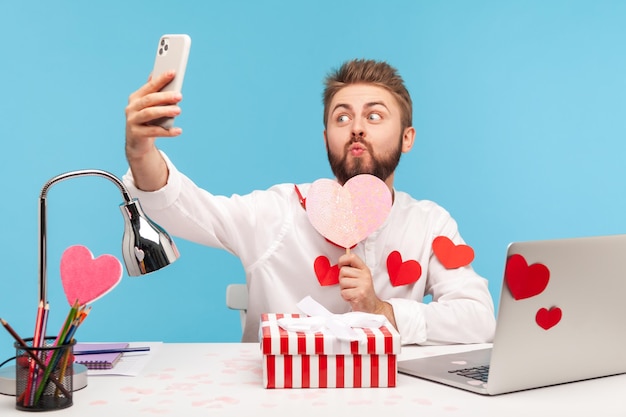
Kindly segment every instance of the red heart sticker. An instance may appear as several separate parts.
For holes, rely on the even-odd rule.
[[[410,260],[403,262],[401,254],[397,251],[392,251],[387,258],[387,266],[388,272],[392,286],[396,287],[397,286],[412,284],[418,281],[422,272],[421,265],[416,260]]]
[[[122,266],[119,260],[112,255],[102,255],[94,259],[92,254],[89,249],[83,246],[76,245],[68,248],[63,252],[60,264],[60,271],[62,283],[69,304],[73,305],[76,300],[82,305],[92,302],[103,296],[110,291],[121,281],[122,275]]]
[[[469,265],[474,260],[474,251],[470,246],[461,244],[455,245],[447,236],[439,236],[434,239],[432,246],[435,254],[444,267],[448,269],[454,269]]]
[[[543,308],[537,311],[536,318],[536,323],[541,327],[546,330],[547,330],[559,323],[562,317],[562,310],[557,307],[553,307],[549,309]]]
[[[548,268],[544,265],[540,263],[536,263],[528,266],[527,262],[523,256],[518,254],[513,254],[507,260],[505,270],[505,278],[508,288],[515,299],[519,300],[532,297],[537,295],[544,291],[548,284],[550,273]]]
[[[331,266],[330,262],[328,258],[324,256],[320,256],[315,259],[314,264],[314,268],[316,276],[321,286],[328,286],[337,285],[339,282],[339,269],[337,264]]]

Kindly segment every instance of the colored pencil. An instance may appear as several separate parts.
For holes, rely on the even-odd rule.
[[[30,350],[27,344],[4,319],[0,318],[0,322],[7,331],[8,331],[18,344],[31,358],[33,360],[40,366],[43,371],[48,371],[47,366],[43,363],[39,357]],[[71,395],[67,390],[53,375],[49,375],[49,379],[54,383],[65,396],[69,398]]]
[[[33,397],[31,393],[34,389],[35,379],[35,375],[37,371],[35,362],[30,360],[27,382],[22,400],[24,406],[31,406]],[[34,335],[32,341],[32,346],[36,348],[40,347],[43,322],[44,318],[44,305],[43,301],[40,301],[38,306],[36,318]]]
[[[52,377],[51,372],[55,369],[58,364],[60,359],[60,350],[55,350],[48,362],[48,366],[44,373],[35,393],[34,403],[38,403],[45,389],[49,377]],[[66,341],[67,334],[76,316],[79,306],[78,298],[71,307],[64,324],[55,342],[54,346],[62,346]]]
[[[41,333],[40,342],[40,346],[43,346],[45,339],[47,331],[47,326],[49,314],[49,310],[50,308],[49,303],[46,303],[45,307],[44,308],[44,314],[42,328],[43,329]]]
[[[67,368],[72,365],[69,364],[71,349],[67,349],[64,354],[62,361],[60,378],[60,382],[64,380]],[[55,397],[58,397],[60,392],[58,388],[55,391]]]
[[[47,324],[49,315],[49,311],[50,307],[48,302],[46,302],[43,313],[40,336],[38,346],[43,347],[45,343],[46,336],[47,330]],[[33,384],[34,384],[30,394],[30,404],[32,405],[34,404],[35,388],[43,373],[41,369],[35,363],[35,371]]]
[[[44,314],[44,304],[41,300],[38,307],[33,340],[33,347],[39,347],[41,342],[41,336],[43,332]]]
[[[78,298],[73,305],[72,305],[64,323],[55,341],[54,345],[56,346],[63,343],[67,334],[76,315],[79,307]]]
[[[75,333],[78,329],[89,313],[92,307],[87,307],[84,305],[79,307],[77,311],[74,319],[63,340],[63,344],[67,344],[72,340]]]

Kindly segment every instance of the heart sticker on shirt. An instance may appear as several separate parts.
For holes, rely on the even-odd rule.
[[[337,285],[339,282],[339,269],[337,264],[331,266],[330,262],[328,258],[324,256],[320,256],[315,259],[314,264],[314,270],[317,278],[321,286],[328,286]]]
[[[432,246],[433,251],[444,267],[448,269],[454,269],[469,265],[474,260],[474,251],[470,246],[462,244],[456,245],[452,242],[452,240],[445,236],[439,236],[433,240]]]
[[[536,316],[536,323],[545,330],[548,330],[554,326],[559,323],[562,317],[562,310],[557,307],[553,307],[549,309],[543,308],[537,311]]]
[[[328,179],[319,179],[311,184],[306,199],[306,212],[311,223],[317,231],[330,241],[344,248],[349,248],[366,238],[383,224],[391,209],[392,202],[390,190],[385,183],[373,175],[362,174],[353,177],[346,182],[343,187],[335,181]]]
[[[519,300],[529,298],[537,295],[544,291],[548,284],[550,273],[549,269],[544,265],[540,263],[536,263],[529,266],[523,256],[518,254],[514,254],[507,259],[505,269],[505,280],[510,291],[515,300]]]
[[[92,302],[103,296],[114,288],[121,281],[122,275],[122,266],[119,260],[112,255],[102,255],[94,259],[90,250],[84,246],[77,245],[67,248],[62,255],[60,265],[60,269],[61,279],[65,294],[69,304],[73,305],[76,300],[82,305]]]
[[[387,268],[391,284],[395,287],[397,286],[413,284],[419,280],[422,272],[421,266],[418,261],[413,260],[403,261],[401,254],[397,251],[393,251],[388,255],[387,262]]]

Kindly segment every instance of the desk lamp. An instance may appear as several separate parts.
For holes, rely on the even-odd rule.
[[[179,255],[177,248],[167,232],[147,217],[143,211],[137,199],[132,199],[128,190],[122,182],[111,173],[100,170],[78,170],[65,173],[52,178],[46,182],[41,191],[39,201],[39,300],[45,303],[47,298],[47,202],[46,198],[48,190],[55,184],[68,179],[85,176],[98,176],[108,179],[117,185],[124,199],[120,207],[124,220],[124,232],[122,242],[122,253],[126,270],[130,276],[138,276],[147,274],[163,268],[178,259]],[[0,371],[0,394],[15,395],[15,367],[6,367]],[[82,365],[74,364],[74,391],[83,388],[87,385],[87,368]]]

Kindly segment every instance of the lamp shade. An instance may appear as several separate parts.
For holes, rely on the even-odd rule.
[[[132,201],[119,205],[124,219],[124,232],[122,244],[122,254],[127,271],[130,276],[138,276],[153,272],[167,266],[179,258],[179,253],[171,238],[162,228],[147,217],[137,199],[133,199]]]

